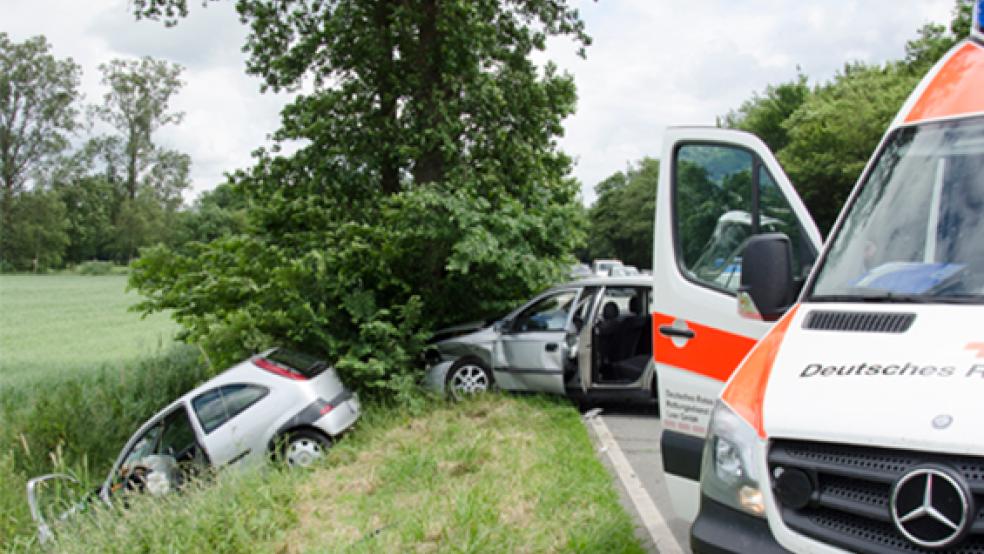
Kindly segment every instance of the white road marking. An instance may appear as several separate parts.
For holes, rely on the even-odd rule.
[[[636,474],[605,423],[597,413],[593,414],[589,413],[584,419],[592,426],[601,444],[600,451],[606,453],[610,461],[632,501],[635,508],[658,551],[663,554],[682,554],[683,550],[673,534],[659,510]]]

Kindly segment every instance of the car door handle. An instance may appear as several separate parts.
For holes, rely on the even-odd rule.
[[[557,351],[558,347],[558,343],[547,343],[545,346],[545,350],[548,352],[553,352]]]
[[[675,337],[689,339],[693,339],[695,335],[694,331],[687,329],[680,329],[670,326],[660,326],[659,331],[662,335],[670,337]]]

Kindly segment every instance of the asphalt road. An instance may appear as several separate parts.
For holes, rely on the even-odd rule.
[[[664,486],[660,460],[659,438],[662,430],[655,406],[641,405],[605,405],[596,406],[602,409],[600,417],[611,433],[635,474],[654,503],[681,551],[689,553],[689,525],[675,516]],[[658,552],[622,482],[616,475],[609,457],[602,453],[601,459],[613,473],[613,478],[626,509],[636,519],[637,535],[649,551]],[[660,543],[668,538],[660,537]]]

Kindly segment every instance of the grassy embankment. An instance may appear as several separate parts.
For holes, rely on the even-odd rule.
[[[326,465],[313,471],[291,472],[268,470],[223,474],[209,487],[163,501],[142,502],[124,513],[101,513],[63,530],[57,549],[67,552],[373,552],[640,552],[630,520],[620,506],[607,472],[598,462],[577,412],[560,399],[492,397],[453,406],[434,401],[419,415],[379,409],[360,423],[358,431],[335,447]]]
[[[371,405],[356,430],[335,447],[325,467],[307,473],[266,470],[224,473],[206,487],[164,500],[138,499],[130,510],[101,512],[79,518],[62,531],[57,550],[75,552],[412,551],[533,551],[638,552],[630,520],[618,503],[609,476],[597,460],[577,412],[564,401],[494,396],[455,407],[433,399],[417,414]],[[101,480],[113,456],[138,423],[207,374],[193,349],[180,348],[137,362],[120,364],[108,355],[103,369],[75,366],[66,357],[53,380],[17,379],[0,385],[0,549],[32,549],[23,485],[26,477],[56,468],[76,473],[90,486]],[[93,329],[93,321],[113,321],[111,314],[89,313],[129,304],[130,297],[77,311],[84,321],[75,321],[94,337],[118,333],[114,328]],[[59,340],[38,327],[34,336],[15,345],[34,345],[18,359],[43,364],[47,344]],[[76,283],[75,295],[92,298],[83,288],[110,286],[98,281]],[[2,295],[7,296],[8,277],[1,277]],[[30,281],[19,281],[26,292],[32,292]],[[37,298],[47,296],[44,290],[33,290]]]

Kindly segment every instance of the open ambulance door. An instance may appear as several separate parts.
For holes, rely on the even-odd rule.
[[[657,384],[663,433],[661,439],[662,461],[667,485],[677,515],[689,521],[696,517],[699,506],[699,476],[704,438],[711,409],[723,385],[755,343],[772,323],[740,316],[736,298],[741,278],[742,254],[747,240],[755,234],[781,232],[791,239],[794,279],[803,283],[822,245],[820,233],[793,187],[765,144],[753,135],[741,131],[713,128],[670,128],[665,135],[657,197],[654,250],[653,350],[657,371]]]

